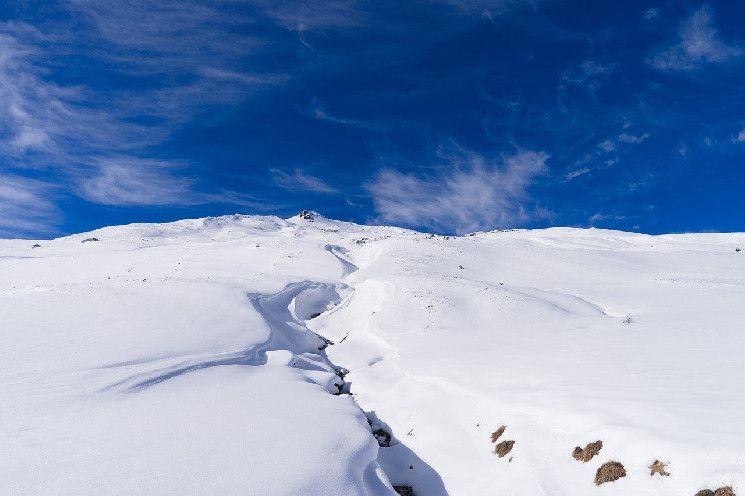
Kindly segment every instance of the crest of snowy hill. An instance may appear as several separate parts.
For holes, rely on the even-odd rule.
[[[603,230],[554,229],[475,233],[464,237],[443,237],[397,228],[354,225],[305,212],[292,218],[237,216],[111,227],[48,241],[0,240],[0,482],[2,495],[467,495],[643,495],[745,494],[745,377],[742,358],[745,341],[745,233],[652,236]]]

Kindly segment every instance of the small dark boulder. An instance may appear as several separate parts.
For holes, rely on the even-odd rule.
[[[392,438],[390,433],[389,433],[384,430],[379,428],[373,431],[373,435],[377,440],[380,447],[390,447],[390,443]]]
[[[415,494],[412,487],[411,486],[399,485],[394,485],[393,488],[396,493],[401,496],[415,496]]]

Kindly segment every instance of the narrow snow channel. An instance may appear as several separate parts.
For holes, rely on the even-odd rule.
[[[280,291],[272,294],[250,294],[249,299],[271,330],[271,337],[265,348],[267,352],[273,350],[288,350],[294,355],[290,366],[335,373],[335,379],[325,387],[334,395],[350,395],[354,401],[350,383],[343,380],[348,370],[337,364],[333,364],[324,350],[334,342],[308,329],[306,322],[332,311],[346,299],[351,298],[354,290],[343,282],[337,284],[307,281],[290,284]],[[447,492],[439,475],[403,443],[392,435],[390,427],[372,412],[363,412],[379,447],[377,461],[397,494],[408,496],[420,495],[445,496]],[[343,256],[346,252],[344,248],[328,244],[325,249],[333,254],[342,264],[343,280],[359,269]]]

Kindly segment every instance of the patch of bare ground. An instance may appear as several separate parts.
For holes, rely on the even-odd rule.
[[[507,440],[501,442],[496,445],[494,453],[498,455],[499,459],[510,453],[516,441],[512,440]]]
[[[589,461],[601,451],[603,444],[601,440],[600,440],[587,444],[584,449],[577,446],[573,451],[572,455],[575,459],[584,463]]]
[[[732,487],[730,486],[725,486],[719,488],[714,491],[708,489],[704,489],[696,493],[695,496],[736,496]]]
[[[614,461],[610,461],[605,463],[597,470],[594,482],[597,486],[607,482],[615,481],[627,475],[625,469],[621,463]]]
[[[650,476],[657,474],[661,476],[670,476],[670,472],[667,472],[666,468],[668,464],[663,462],[659,460],[655,460],[652,464],[649,465],[650,472]]]

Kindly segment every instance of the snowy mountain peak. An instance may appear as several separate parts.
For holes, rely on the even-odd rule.
[[[315,219],[320,217],[320,214],[318,212],[307,210],[303,210],[296,216],[301,219],[313,222]]]

